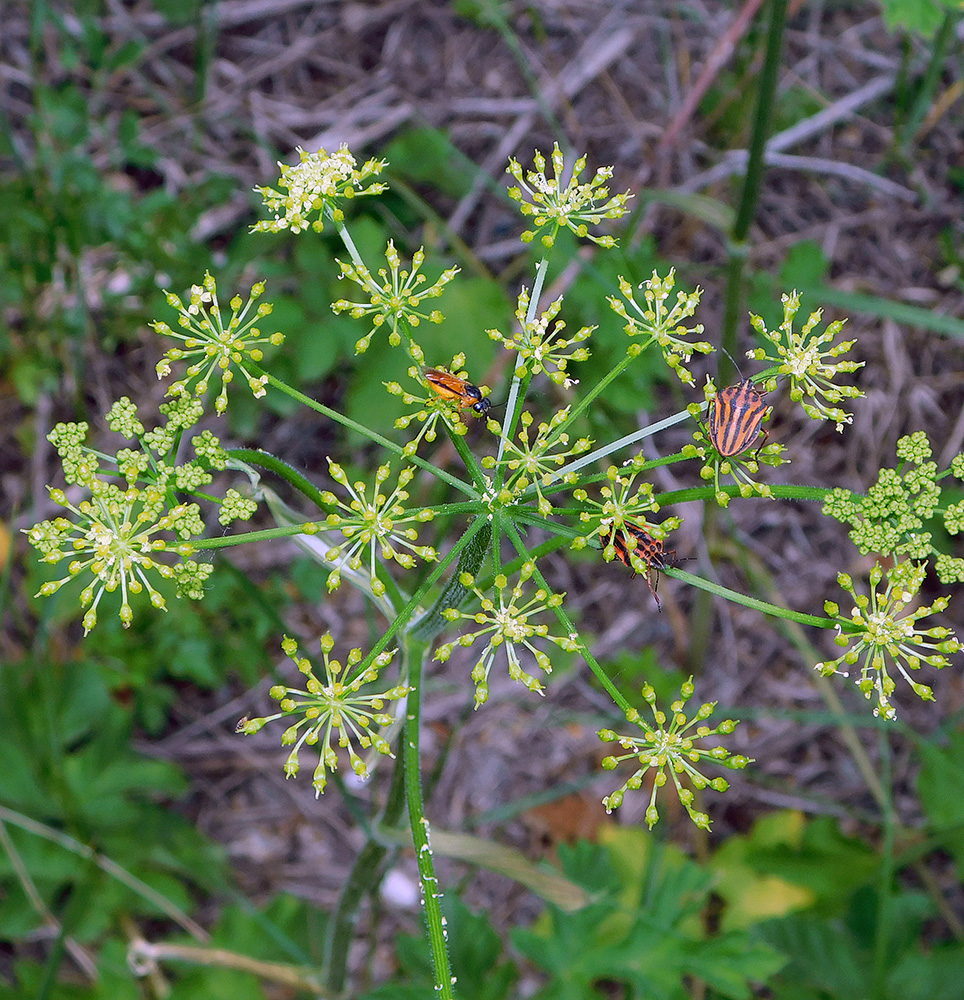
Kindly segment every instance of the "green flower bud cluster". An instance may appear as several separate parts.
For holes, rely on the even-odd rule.
[[[851,526],[850,537],[862,554],[892,555],[921,562],[933,557],[937,577],[944,583],[964,581],[964,560],[939,551],[934,545],[932,532],[924,529],[933,518],[941,517],[948,533],[954,535],[964,529],[964,503],[958,502],[942,507],[942,491],[938,481],[949,473],[939,474],[925,432],[916,432],[899,440],[897,445],[898,469],[882,469],[865,497],[843,489],[834,489],[824,503],[823,513]],[[950,475],[964,482],[964,455],[959,455],[951,462]]]
[[[579,514],[579,521],[588,529],[571,543],[571,548],[578,550],[595,543],[604,528],[610,535],[613,529],[622,529],[628,522],[635,525],[647,523],[649,514],[659,512],[659,504],[653,497],[653,488],[651,483],[644,481],[636,483],[646,466],[646,458],[639,454],[619,468],[611,464],[606,471],[607,483],[600,488],[601,501],[594,499],[585,489],[579,488],[573,492],[573,496],[583,507]],[[653,536],[661,540],[668,532],[678,527],[681,522],[678,517],[667,518],[661,526],[651,526]]]
[[[782,296],[784,320],[776,330],[770,331],[761,317],[752,314],[749,321],[758,334],[771,342],[774,354],[764,347],[749,351],[746,357],[773,363],[776,367],[772,385],[780,375],[788,377],[791,385],[790,396],[813,420],[833,420],[839,433],[853,418],[837,405],[846,400],[864,396],[863,392],[850,385],[836,385],[833,380],[841,373],[850,374],[864,366],[864,362],[834,360],[852,349],[855,340],[834,343],[846,320],[831,322],[821,334],[816,330],[822,318],[822,310],[813,311],[799,333],[793,331],[793,321],[800,307],[800,294],[794,291]]]

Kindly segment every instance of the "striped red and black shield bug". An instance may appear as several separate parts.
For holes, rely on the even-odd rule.
[[[631,561],[631,554],[646,566],[645,579],[660,612],[661,606],[657,592],[659,571],[675,560],[676,550],[665,550],[663,541],[652,536],[646,530],[631,522],[624,522],[622,529],[610,528],[610,534],[607,543],[614,547],[617,556],[636,576],[636,570]]]
[[[758,454],[769,434],[760,426],[771,408],[765,405],[763,394],[748,380],[744,380],[736,384],[719,390],[712,402],[708,419],[707,434],[710,442],[723,458],[729,458],[738,455],[750,447],[759,435],[763,433],[763,440],[757,450]]]
[[[484,416],[491,407],[489,400],[484,397],[480,389],[463,378],[438,368],[426,368],[423,373],[426,381],[431,389],[439,396],[445,399],[458,399],[460,408],[470,407],[480,416]]]

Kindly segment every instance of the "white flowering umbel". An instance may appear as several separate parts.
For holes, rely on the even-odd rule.
[[[855,684],[868,700],[876,699],[874,714],[892,720],[896,718],[896,711],[890,699],[897,685],[888,672],[888,664],[892,664],[921,700],[934,701],[931,687],[914,680],[908,671],[916,672],[925,664],[938,669],[950,665],[946,655],[960,652],[962,648],[952,629],[940,626],[924,629],[917,627],[918,620],[947,609],[949,597],[939,597],[929,606],[914,604],[925,576],[926,567],[909,561],[897,562],[886,574],[878,562],[870,572],[870,596],[857,593],[852,578],[843,572],[837,576],[840,586],[850,594],[853,604],[848,617],[840,615],[840,608],[835,602],[825,601],[826,614],[839,619],[842,630],[835,640],[839,646],[850,647],[840,658],[815,664],[815,669],[826,676],[838,673],[848,677],[849,668],[860,665]],[[877,590],[886,575],[886,586],[881,594]]]
[[[428,562],[435,561],[438,555],[433,547],[417,544],[418,531],[413,525],[431,521],[436,513],[427,507],[414,512],[407,511],[403,503],[410,496],[405,489],[415,475],[413,467],[403,468],[399,473],[394,490],[388,495],[381,492],[381,487],[391,476],[391,468],[384,464],[377,469],[371,492],[364,481],[351,482],[343,468],[328,458],[329,470],[333,479],[341,485],[351,498],[347,503],[330,491],[322,492],[321,497],[331,510],[324,522],[330,527],[339,529],[346,540],[329,548],[325,558],[332,562],[343,560],[354,570],[361,569],[366,555],[370,573],[373,592],[379,596],[385,593],[386,587],[376,574],[378,552],[386,560],[393,560],[406,569],[414,568],[416,557]],[[341,583],[341,572],[336,568],[328,577],[328,590],[335,590]]]
[[[579,177],[586,166],[586,156],[579,157],[573,165],[570,180],[564,183],[566,169],[563,155],[556,142],[551,155],[553,178],[546,177],[546,158],[538,149],[534,153],[534,170],[525,171],[515,159],[510,159],[507,171],[519,184],[508,189],[509,196],[520,204],[520,212],[532,220],[533,229],[520,234],[523,242],[531,242],[540,231],[545,230],[540,240],[547,247],[552,247],[560,228],[568,228],[578,237],[587,238],[604,247],[612,247],[617,243],[612,236],[597,236],[589,232],[589,225],[597,225],[604,219],[619,219],[625,214],[627,201],[633,196],[629,191],[610,197],[608,182],[614,172],[611,166],[598,168],[589,183],[579,183]]]
[[[300,162],[292,167],[279,162],[281,174],[277,189],[266,186],[255,187],[267,209],[275,214],[273,219],[259,222],[252,227],[253,232],[279,232],[286,229],[296,234],[310,229],[321,233],[326,213],[335,223],[341,223],[345,216],[336,201],[364,195],[377,195],[388,189],[382,182],[369,183],[370,178],[378,175],[387,165],[386,161],[370,159],[359,169],[346,144],[342,144],[335,153],[330,154],[322,148],[312,154],[297,146]]]
[[[337,261],[341,269],[342,277],[359,285],[367,297],[367,301],[358,302],[341,299],[331,304],[332,311],[338,314],[347,310],[353,318],[371,317],[372,329],[354,345],[356,354],[364,353],[368,348],[375,333],[383,327],[389,330],[388,341],[392,347],[402,343],[403,335],[407,338],[409,353],[418,363],[424,363],[424,355],[421,348],[412,338],[408,328],[416,328],[424,318],[437,325],[445,319],[439,310],[429,312],[419,311],[422,301],[442,296],[445,285],[452,280],[459,271],[457,267],[447,268],[433,284],[425,286],[427,279],[420,271],[426,257],[421,248],[414,254],[410,270],[403,268],[401,259],[394,246],[393,241],[389,241],[385,254],[389,267],[379,269],[377,282],[366,266]]]
[[[747,352],[748,357],[761,361],[770,361],[777,366],[776,376],[785,375],[790,379],[790,398],[799,403],[812,419],[834,421],[839,433],[853,418],[837,405],[845,400],[864,396],[863,392],[851,385],[836,385],[833,380],[841,373],[851,373],[863,366],[864,362],[832,360],[851,350],[856,340],[833,342],[844,326],[845,320],[830,322],[823,332],[816,331],[824,312],[820,309],[812,313],[798,334],[793,329],[793,321],[800,307],[800,294],[794,291],[782,296],[784,319],[776,330],[770,331],[761,317],[752,314],[749,321],[758,334],[770,341],[773,349],[760,348]]]
[[[521,646],[533,655],[538,666],[547,674],[552,670],[550,657],[529,640],[540,638],[568,652],[578,652],[579,646],[573,637],[549,635],[549,626],[531,620],[547,611],[561,605],[564,598],[563,594],[551,594],[541,587],[528,597],[528,582],[536,569],[532,562],[523,565],[515,586],[510,589],[507,577],[503,574],[497,574],[493,585],[497,593],[497,603],[477,588],[470,574],[463,574],[462,584],[474,591],[481,604],[481,611],[466,614],[454,608],[447,609],[442,615],[450,622],[464,620],[476,623],[480,628],[438,648],[435,654],[437,660],[444,662],[448,660],[456,646],[468,647],[484,637],[487,641],[470,675],[476,684],[475,709],[487,701],[489,693],[488,677],[500,647],[504,648],[508,664],[509,677],[533,692],[544,693],[542,684],[522,668],[517,647]]]
[[[296,776],[300,769],[299,753],[305,747],[320,746],[319,760],[311,781],[317,797],[324,792],[327,782],[327,771],[337,771],[338,755],[332,744],[347,750],[352,770],[364,780],[369,776],[368,766],[355,750],[354,743],[363,749],[374,748],[378,753],[393,757],[390,745],[373,727],[388,727],[394,722],[394,715],[386,709],[386,704],[403,698],[412,690],[403,684],[375,693],[361,693],[362,688],[377,680],[381,670],[391,662],[395,651],[383,651],[364,669],[356,669],[363,659],[361,648],[350,649],[345,665],[328,657],[335,645],[331,635],[326,633],[320,641],[324,664],[324,682],[316,676],[310,660],[299,656],[297,641],[285,636],[282,643],[283,651],[293,659],[306,680],[305,689],[276,685],[270,689],[270,695],[280,701],[280,713],[266,717],[240,720],[237,731],[249,735],[259,732],[268,722],[302,716],[282,734],[282,745],[293,747],[284,766],[285,777]]]
[[[249,362],[260,363],[264,358],[263,345],[280,346],[285,336],[278,331],[265,336],[255,324],[273,311],[273,304],[265,302],[252,311],[253,305],[264,292],[264,281],[253,285],[246,303],[237,295],[229,302],[232,312],[228,322],[224,323],[218,299],[215,279],[207,272],[201,285],[192,285],[189,303],[186,307],[177,295],[167,292],[167,303],[178,311],[179,332],[160,320],[152,324],[157,333],[182,341],[182,346],[170,349],[155,367],[159,379],[171,373],[171,361],[190,360],[184,377],[172,383],[166,395],[179,395],[191,392],[200,397],[205,395],[212,383],[220,382],[220,390],[215,401],[215,409],[220,415],[228,406],[227,386],[234,380],[234,368],[243,376],[255,398],[264,397],[269,376],[253,374],[247,366]]]

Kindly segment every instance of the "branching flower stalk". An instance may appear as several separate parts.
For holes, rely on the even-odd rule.
[[[345,223],[344,200],[381,193],[381,160],[358,165],[345,146],[332,154],[299,152],[300,164],[282,168],[278,186],[259,189],[271,216],[253,229],[310,238],[333,223],[349,253],[341,274],[364,291],[359,301],[341,300],[332,307],[369,323],[356,348],[364,352],[381,329],[417,363],[407,371],[417,388],[391,379],[387,389],[410,407],[385,436],[279,380],[267,367],[284,336],[257,325],[272,312],[260,282],[223,317],[210,274],[183,301],[171,294],[180,332],[158,322],[154,329],[179,341],[157,367],[162,378],[185,360],[162,409],[167,421],[147,431],[130,399],[117,400],[106,422],[130,444],[113,455],[86,446],[86,424],[59,424],[51,437],[62,459],[66,482],[91,494],[80,501],[57,489],[50,494],[71,515],[36,524],[29,539],[51,565],[69,558],[68,575],[43,584],[42,595],[83,577],[84,627],[90,630],[107,595],[120,591],[121,620],[128,625],[137,593],[162,608],[167,582],[198,598],[210,568],[189,558],[197,551],[301,533],[314,558],[330,570],[329,586],[354,585],[387,623],[367,651],[351,650],[344,664],[331,658],[333,639],[322,637],[323,666],[315,669],[289,637],[282,646],[305,677],[302,686],[276,685],[279,712],[242,723],[244,733],[285,718],[286,775],[295,776],[307,748],[318,748],[312,783],[320,795],[343,750],[356,774],[367,776],[371,760],[391,760],[394,726],[390,702],[405,699],[404,739],[399,754],[435,972],[435,996],[452,998],[453,985],[421,788],[419,738],[423,669],[431,641],[448,629],[434,655],[442,662],[469,648],[476,709],[490,698],[494,666],[503,661],[510,679],[537,695],[560,658],[581,656],[634,729],[627,735],[603,728],[601,738],[622,748],[603,764],[608,770],[632,759],[635,772],[604,800],[611,810],[653,775],[646,823],[658,821],[657,791],[671,781],[694,823],[709,827],[695,794],[706,787],[725,791],[726,780],[702,773],[706,764],[742,769],[750,761],[716,744],[736,723],[707,724],[713,704],[684,712],[695,686],[689,680],[667,714],[658,709],[651,686],[641,692],[652,721],[620,694],[539,567],[538,559],[564,546],[599,550],[645,576],[655,594],[653,569],[756,611],[837,632],[847,652],[817,668],[829,674],[860,664],[859,688],[892,718],[893,673],[902,675],[923,699],[933,694],[910,676],[924,665],[942,668],[961,645],[947,627],[917,628],[918,620],[945,610],[946,598],[915,608],[926,561],[933,557],[947,577],[964,571],[939,553],[925,526],[938,514],[951,533],[964,529],[964,503],[945,496],[926,440],[903,439],[899,468],[881,476],[869,504],[854,494],[756,481],[760,464],[781,465],[780,445],[759,446],[765,406],[746,386],[708,387],[702,403],[598,446],[569,429],[637,357],[654,343],[685,388],[695,386],[692,359],[711,350],[695,317],[701,292],[677,289],[675,273],[653,274],[636,289],[623,278],[608,300],[628,334],[625,354],[592,388],[580,389],[571,366],[587,358],[591,326],[567,331],[562,300],[542,303],[550,254],[563,227],[605,249],[616,241],[590,227],[623,216],[630,193],[611,196],[605,167],[583,183],[584,158],[569,170],[557,146],[548,159],[536,150],[533,170],[510,162],[514,198],[545,249],[531,285],[518,296],[515,332],[489,335],[511,354],[511,373],[502,421],[485,423],[490,392],[467,379],[465,354],[456,354],[448,368],[428,367],[414,333],[421,323],[443,320],[426,300],[439,298],[458,270],[448,267],[434,283],[423,276],[423,250],[406,266],[392,241],[377,275],[363,261]],[[825,618],[781,608],[674,568],[663,543],[680,518],[655,515],[664,503],[714,499],[725,504],[733,497],[794,496],[826,500],[827,512],[851,525],[855,544],[897,557],[894,569],[872,573],[869,597],[847,576],[840,579],[855,604],[848,617],[829,601]],[[190,436],[214,388],[214,414],[224,414],[230,382],[239,374],[257,399],[271,387],[377,444],[387,458],[368,482],[329,458],[333,489],[323,489],[276,457],[249,449],[228,456],[209,429]],[[755,316],[750,321],[769,346],[750,355],[774,363],[767,386],[782,378],[811,417],[846,424],[840,403],[860,393],[835,381],[860,365],[837,360],[852,344],[837,341],[841,322],[820,329],[819,310],[795,333],[799,295],[784,296],[784,322],[772,332]],[[646,462],[638,442],[685,419],[710,420],[682,452]],[[221,525],[251,516],[260,497],[280,527],[205,538],[201,505],[215,503]],[[672,464],[704,482],[659,496],[647,476],[655,465]],[[287,481],[313,513],[287,508],[260,477],[263,471]],[[468,519],[454,545],[423,540],[430,521]],[[541,421],[533,408],[547,379],[572,397]],[[358,893],[339,911],[329,941],[348,942]],[[426,496],[429,476],[458,493],[457,502],[408,501]],[[215,477],[241,471],[247,488],[212,492]],[[381,680],[397,647],[405,648],[405,669],[393,683]],[[443,430],[455,448],[424,454]],[[949,473],[964,481],[964,456],[957,457]],[[493,385],[492,407],[497,414],[505,389]],[[335,993],[344,989],[344,965],[330,984]],[[723,417],[740,423],[722,441]]]
[[[403,269],[393,241],[389,241],[385,255],[390,269],[381,268],[378,272],[379,283],[364,264],[338,261],[343,277],[359,285],[367,296],[368,302],[358,302],[341,299],[333,303],[331,307],[336,314],[348,311],[353,318],[371,317],[372,326],[368,333],[357,342],[355,347],[356,355],[367,351],[374,334],[384,325],[390,330],[388,341],[392,347],[400,345],[404,336],[409,354],[421,365],[425,360],[424,353],[411,334],[411,329],[417,327],[423,319],[435,324],[443,323],[444,315],[437,309],[425,314],[419,308],[423,300],[440,297],[445,287],[460,270],[455,267],[446,269],[437,281],[426,287],[422,287],[427,279],[420,271],[426,257],[421,247],[414,255],[410,270]]]
[[[265,357],[261,345],[280,346],[284,341],[284,335],[279,330],[265,337],[254,324],[269,315],[274,307],[269,303],[261,303],[251,317],[247,316],[253,305],[264,292],[266,284],[262,281],[253,285],[246,303],[237,295],[230,302],[232,313],[226,326],[222,320],[215,279],[206,271],[202,285],[192,286],[189,303],[186,307],[175,293],[167,293],[168,304],[178,311],[178,325],[188,332],[182,333],[159,321],[151,324],[159,334],[181,340],[182,347],[169,349],[156,368],[158,379],[170,374],[172,361],[197,359],[188,366],[184,377],[172,383],[167,395],[181,395],[193,391],[196,396],[204,397],[213,379],[220,379],[220,390],[215,401],[216,413],[223,414],[228,404],[227,388],[234,378],[233,367],[240,371],[255,399],[265,396],[266,375],[255,376],[250,369],[250,362],[260,363]]]
[[[352,569],[359,569],[363,564],[362,556],[366,551],[373,593],[383,595],[386,589],[376,572],[377,554],[387,561],[393,560],[406,569],[414,567],[416,558],[431,562],[437,559],[436,550],[431,546],[417,544],[418,530],[412,525],[430,522],[436,515],[430,507],[409,513],[403,503],[410,497],[405,488],[415,476],[413,467],[406,467],[399,472],[394,490],[388,495],[381,492],[382,485],[391,477],[391,466],[383,465],[377,469],[371,491],[363,481],[351,482],[342,467],[328,458],[329,474],[352,498],[347,504],[330,491],[322,492],[322,498],[328,505],[341,511],[327,514],[326,523],[331,527],[337,527],[345,537],[345,542],[331,547],[327,558],[332,561],[345,557]],[[341,574],[337,569],[328,574],[328,588],[331,592],[341,584]]]
[[[864,366],[863,362],[835,360],[852,349],[855,340],[835,342],[837,336],[843,328],[845,319],[829,323],[822,333],[816,331],[824,312],[819,309],[812,313],[798,334],[793,329],[793,323],[800,306],[800,294],[795,292],[783,295],[784,319],[776,331],[769,331],[762,317],[750,314],[750,322],[758,334],[771,342],[773,354],[763,347],[749,351],[746,356],[761,361],[769,361],[776,366],[776,376],[770,380],[769,387],[775,389],[777,376],[786,376],[791,383],[790,398],[799,404],[812,419],[834,421],[838,432],[853,419],[838,404],[845,400],[859,397],[864,394],[854,386],[837,384],[834,380],[839,373],[852,373]]]
[[[544,611],[561,606],[564,595],[554,594],[543,586],[531,593],[527,585],[536,569],[533,563],[527,563],[522,566],[516,583],[511,589],[504,573],[495,577],[496,602],[474,586],[473,578],[466,576],[462,581],[463,585],[472,589],[479,601],[481,609],[474,613],[451,608],[442,613],[449,622],[470,621],[480,626],[477,630],[465,633],[456,640],[439,646],[434,657],[441,662],[447,661],[456,647],[469,647],[481,638],[486,638],[486,645],[479,655],[471,674],[476,687],[475,704],[476,710],[488,700],[490,672],[500,648],[504,649],[510,678],[535,693],[544,694],[543,683],[523,669],[517,646],[528,651],[545,674],[552,670],[550,657],[530,641],[537,637],[568,652],[577,652],[578,646],[571,637],[550,635],[548,626],[532,619],[542,616]]]
[[[515,497],[523,495],[531,488],[538,499],[538,510],[544,516],[551,514],[552,506],[541,491],[556,479],[555,472],[571,457],[588,451],[592,444],[588,438],[580,438],[569,447],[569,435],[556,429],[567,420],[568,407],[555,413],[549,422],[540,422],[534,435],[530,434],[534,419],[530,411],[523,411],[521,418],[522,427],[516,441],[506,442],[507,457],[503,458],[502,464],[508,472],[505,485],[499,493],[499,499],[508,503]],[[488,455],[481,463],[484,468],[490,469],[496,467],[496,460]],[[571,483],[575,481],[575,473],[561,476],[564,482]],[[493,422],[492,430],[498,433],[498,425]]]

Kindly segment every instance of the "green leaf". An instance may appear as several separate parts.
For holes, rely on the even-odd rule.
[[[560,851],[560,860],[569,878],[595,890],[598,902],[569,914],[549,905],[540,931],[518,930],[511,935],[516,946],[551,978],[547,986],[535,995],[541,1000],[570,1000],[607,996],[612,983],[632,988],[632,995],[653,1000],[682,1000],[689,995],[685,985],[690,976],[701,976],[723,996],[743,1000],[751,996],[750,982],[764,980],[780,967],[783,958],[766,944],[754,942],[742,932],[707,937],[699,914],[706,904],[712,881],[710,874],[676,852],[659,847],[651,836],[638,830],[619,830],[610,852],[597,845],[580,844],[573,850]]]
[[[797,842],[790,836],[782,842],[774,839],[771,831],[763,830],[759,842],[750,839],[745,850],[737,853],[735,847],[721,851],[720,864],[725,866],[728,860],[738,859],[740,864],[745,864],[758,876],[772,876],[809,890],[816,905],[825,912],[838,912],[857,888],[867,882],[878,870],[879,860],[874,852],[859,840],[845,837],[840,831],[836,821],[829,818],[819,818],[806,824]]]
[[[439,191],[455,199],[460,198],[470,191],[477,168],[451,141],[446,133],[438,129],[422,128],[404,132],[394,139],[381,154],[390,164],[389,173],[411,182],[428,185],[435,191]]]
[[[761,932],[764,940],[790,961],[780,974],[781,981],[803,985],[823,991],[832,997],[844,1000],[866,996],[866,988],[871,979],[868,956],[858,948],[850,931],[841,921],[825,921],[811,914],[790,916],[763,926]]]
[[[934,34],[950,11],[959,9],[959,4],[952,0],[880,0],[885,22],[890,29],[901,28],[911,31],[915,31],[928,38]]]
[[[959,1000],[964,982],[964,948],[959,944],[940,946],[923,953],[918,952],[904,957],[887,978],[887,995],[894,1000]]]
[[[940,841],[953,855],[959,872],[964,873],[964,732],[951,733],[947,747],[939,747],[929,742],[921,742],[919,748],[921,767],[917,782],[917,788],[923,810],[927,816],[933,831]]]

